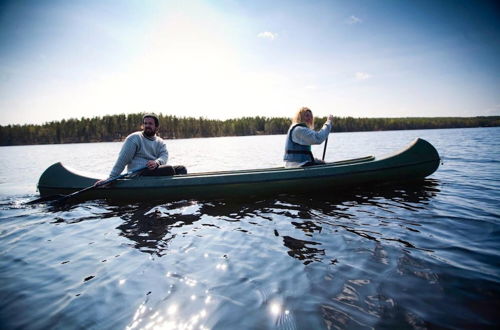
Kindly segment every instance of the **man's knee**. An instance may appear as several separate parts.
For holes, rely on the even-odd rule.
[[[181,165],[177,165],[173,167],[176,175],[183,174],[187,174],[187,170],[185,166]]]

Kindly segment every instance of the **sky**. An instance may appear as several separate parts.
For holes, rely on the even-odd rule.
[[[14,0],[0,2],[0,125],[17,124],[37,124],[71,118],[91,117],[125,113],[153,112],[159,114],[223,119],[247,116],[290,117],[302,106],[309,106],[316,116],[391,117],[489,116],[500,115],[500,5],[494,1],[432,0],[407,1],[401,0],[354,0],[346,1],[298,0],[276,1],[208,0],[157,1],[151,0]]]

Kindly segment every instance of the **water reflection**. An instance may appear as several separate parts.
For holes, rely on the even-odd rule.
[[[198,285],[197,281],[187,278],[177,274],[167,274],[167,278],[172,280],[171,290],[167,293],[167,297],[158,300],[148,296],[137,308],[132,319],[126,329],[210,329],[206,324],[207,320],[210,315],[210,309],[213,305],[213,298],[205,291],[205,295],[201,294],[199,288],[194,288]],[[180,295],[175,295],[173,291],[180,293]],[[196,294],[189,294],[189,292],[196,292]]]
[[[182,317],[182,307],[175,303],[170,304],[164,311],[153,311],[147,308],[146,303],[140,305],[135,314],[131,324],[126,327],[127,330],[138,329],[192,329],[209,330],[203,323],[207,316],[207,310],[202,309],[186,318]]]
[[[287,249],[287,254],[307,265],[312,262],[321,262],[336,263],[336,258],[328,258],[321,236],[326,229],[330,235],[342,235],[348,233],[379,244],[383,242],[397,244],[405,248],[421,248],[401,233],[401,229],[418,235],[420,224],[406,216],[407,212],[414,213],[422,211],[430,200],[439,193],[439,181],[428,179],[416,184],[401,184],[371,189],[363,188],[346,191],[315,195],[281,195],[273,199],[253,200],[230,199],[206,201],[182,201],[160,204],[155,202],[138,204],[114,205],[103,202],[88,202],[80,204],[57,207],[48,206],[48,211],[54,214],[53,223],[70,223],[115,217],[119,217],[122,221],[118,227],[119,234],[132,242],[132,246],[140,251],[161,257],[168,253],[170,244],[178,234],[183,234],[183,228],[192,227],[203,218],[209,219],[198,226],[223,228],[225,223],[242,224],[234,229],[250,235],[274,226],[273,236],[278,237]],[[216,267],[221,270],[228,266],[220,262]],[[283,227],[289,232],[280,233]]]
[[[314,261],[319,261],[323,260],[319,257],[325,255],[325,250],[309,246],[307,245],[311,245],[313,246],[322,244],[312,241],[307,241],[298,239],[288,236],[283,236],[283,242],[286,247],[289,248],[288,255],[303,261],[306,265]]]
[[[129,239],[134,242],[134,247],[141,251],[161,256],[165,254],[168,249],[169,242],[177,236],[171,232],[171,228],[177,228],[192,224],[200,219],[201,215],[200,210],[201,205],[193,201],[181,201],[179,202],[158,205],[148,204],[142,205],[131,212],[126,213],[122,215],[123,223],[116,228],[121,231],[121,235]]]
[[[419,212],[425,204],[439,192],[439,182],[435,180],[426,180],[418,184],[389,186],[384,188],[345,191],[333,196],[313,196],[281,195],[277,198],[265,200],[244,200],[184,201],[162,204],[144,204],[130,208],[120,215],[124,222],[117,227],[121,235],[134,242],[134,247],[141,251],[159,256],[167,255],[170,243],[186,226],[191,226],[205,217],[211,221],[204,221],[202,226],[220,228],[224,227],[224,222],[245,224],[247,229],[238,226],[236,230],[249,234],[261,230],[263,222],[278,225],[273,231],[275,237],[280,237],[284,246],[288,249],[287,254],[306,264],[316,261],[322,262],[326,255],[322,240],[314,239],[321,236],[326,227],[333,234],[346,232],[377,243],[392,242],[406,248],[418,248],[415,244],[401,237],[391,235],[390,227],[395,227],[418,234],[420,224],[406,219],[401,212],[395,212],[394,208],[400,208],[408,212]],[[281,235],[279,228],[283,222],[291,225],[297,231]],[[223,270],[225,263],[221,263],[216,266]],[[327,261],[335,263],[334,258]]]
[[[280,299],[275,299],[270,302],[268,308],[269,314],[270,312],[271,321],[277,329],[288,329],[292,330],[297,328],[293,313],[288,309],[285,306],[284,302]]]
[[[360,327],[375,328],[433,328],[433,324],[427,324],[421,317],[426,314],[427,318],[440,319],[442,311],[432,308],[432,297],[443,295],[443,283],[439,283],[438,276],[434,271],[431,264],[413,257],[407,253],[402,253],[397,261],[396,270],[389,279],[384,279],[398,295],[390,294],[387,288],[373,286],[381,281],[385,274],[369,275],[367,271],[358,273],[359,278],[346,279],[338,291],[330,297],[330,302],[321,304],[322,317],[333,328],[356,328]],[[417,316],[408,309],[412,304],[416,303],[411,295],[404,293],[409,288],[416,288],[420,291],[424,291],[429,293],[427,302],[419,301],[421,311],[426,311]]]

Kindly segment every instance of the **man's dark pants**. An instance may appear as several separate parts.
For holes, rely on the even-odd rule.
[[[179,165],[174,166],[168,165],[162,165],[153,170],[147,170],[149,169],[144,170],[141,174],[143,176],[170,176],[182,174],[187,174],[187,170],[185,166]]]

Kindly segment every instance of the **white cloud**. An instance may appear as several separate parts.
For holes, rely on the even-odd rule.
[[[356,72],[355,76],[356,80],[364,81],[365,80],[369,79],[373,76],[368,73],[364,72]]]
[[[347,23],[350,24],[356,24],[364,22],[360,18],[353,15],[352,15],[347,19]]]
[[[257,35],[260,39],[261,38],[272,40],[275,40],[278,36],[278,34],[273,32],[265,31],[266,32],[262,32]]]

